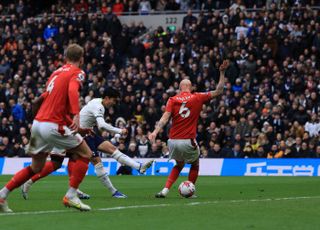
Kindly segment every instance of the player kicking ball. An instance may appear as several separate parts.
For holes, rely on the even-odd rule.
[[[89,160],[94,166],[96,175],[104,186],[109,190],[114,198],[127,198],[127,196],[116,189],[113,185],[108,176],[106,171],[103,166],[102,161],[99,155],[99,151],[110,155],[120,163],[136,169],[142,174],[151,166],[154,160],[150,160],[142,164],[137,162],[120,151],[111,143],[105,140],[99,134],[92,134],[86,136],[84,139],[92,151],[93,157]],[[119,92],[111,88],[105,91],[103,98],[95,98],[82,108],[80,112],[80,127],[83,129],[93,129],[93,127],[97,126],[99,130],[103,130],[123,135],[127,134],[127,129],[120,129],[106,123],[104,119],[105,108],[112,107],[120,96]],[[64,158],[64,154],[60,154],[65,151],[63,150],[54,149],[54,151],[51,155],[51,161],[47,161],[41,172],[35,175],[22,186],[22,194],[25,200],[28,198],[28,193],[32,185],[33,184],[40,179],[48,175],[61,167]],[[78,189],[77,194],[80,199],[90,199],[89,195],[82,192]],[[73,164],[74,159],[70,157],[68,167]]]
[[[229,65],[228,61],[224,61],[220,68],[220,79],[218,84],[216,90],[202,93],[192,93],[192,85],[190,80],[185,79],[181,81],[179,87],[181,92],[174,97],[170,97],[167,103],[165,111],[160,120],[159,120],[155,129],[148,137],[151,142],[154,142],[156,137],[159,132],[168,122],[172,118],[172,126],[170,130],[168,144],[170,154],[169,159],[175,159],[176,163],[169,176],[163,189],[154,196],[157,198],[165,198],[168,194],[171,187],[178,177],[186,162],[191,164],[190,173],[189,171],[188,180],[195,184],[198,177],[199,167],[199,158],[200,152],[199,147],[196,141],[196,130],[199,117],[203,104],[223,93],[225,78],[225,71]]]

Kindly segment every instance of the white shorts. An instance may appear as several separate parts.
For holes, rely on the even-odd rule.
[[[63,126],[64,134],[62,135],[58,130],[59,125],[55,123],[49,122],[40,122],[34,119],[31,131],[31,136],[30,141],[27,147],[27,152],[31,154],[37,154],[41,152],[45,152],[48,153],[52,152],[54,148],[59,150],[72,149],[78,146],[82,143],[83,139],[80,134],[73,134],[71,130],[67,126]]]
[[[187,163],[191,163],[195,161],[199,158],[200,152],[199,147],[195,139],[169,139],[168,141],[169,155],[169,159],[174,159],[178,161],[183,161]]]
[[[66,149],[62,149],[55,147],[54,147],[51,152],[50,155],[57,155],[63,157],[67,156],[66,155]]]

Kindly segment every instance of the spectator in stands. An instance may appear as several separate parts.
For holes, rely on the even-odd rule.
[[[283,151],[279,149],[278,145],[274,144],[271,147],[271,149],[267,156],[267,158],[282,158],[284,154],[284,152]]]
[[[122,0],[116,0],[114,4],[113,3],[112,11],[115,15],[120,16],[124,10],[124,6],[122,2],[120,1]]]
[[[11,99],[9,102],[10,106],[12,110],[11,111],[13,118],[15,122],[23,123],[25,121],[25,117],[26,117],[25,111],[22,106],[21,104],[16,103],[14,99]]]
[[[151,5],[149,1],[145,0],[141,0],[139,4],[139,13],[142,15],[146,15],[150,13],[152,8],[151,9]]]
[[[241,145],[239,143],[235,143],[232,149],[231,150],[231,151],[226,152],[223,157],[228,158],[242,158],[245,156],[243,155],[249,154],[251,155],[252,151],[251,147],[249,145],[245,146],[244,150],[242,151]],[[248,152],[250,151],[250,153]],[[249,149],[250,147],[250,150]]]
[[[159,0],[158,2],[157,0],[156,8],[154,8],[158,11],[164,11],[166,6],[167,2],[166,0]]]
[[[162,151],[160,150],[158,145],[156,144],[158,143],[153,143],[151,146],[151,150],[150,148],[146,155],[147,158],[160,158],[162,155]]]
[[[127,155],[132,158],[134,158],[138,157],[138,153],[139,155],[137,148],[137,146],[135,142],[131,142],[129,145],[128,150],[126,153],[126,155]]]
[[[210,141],[209,146],[208,155],[207,153],[208,158],[220,158],[224,156],[222,156],[221,147],[219,143],[215,143],[212,141]]]
[[[309,133],[310,137],[318,137],[320,133],[320,124],[318,120],[317,122],[317,114],[313,113],[311,116],[311,119],[307,122],[306,123],[304,127],[306,132],[307,131]]]
[[[192,24],[196,24],[197,23],[197,19],[194,15],[193,17],[192,11],[193,10],[189,9],[186,16],[183,19],[182,29],[186,29],[190,28]]]
[[[247,11],[246,10],[246,9],[245,5],[244,5],[242,0],[236,0],[230,7],[229,9],[231,14],[236,14],[237,9],[239,9],[243,12]]]
[[[138,141],[138,145],[139,157],[146,157],[147,153],[148,153],[150,148],[149,143],[145,135]]]
[[[320,158],[320,145],[317,145],[316,147],[315,156],[316,158]]]
[[[5,136],[0,140],[0,157],[13,157],[13,152],[12,147],[9,141],[9,138]]]
[[[168,11],[172,11],[179,10],[180,8],[180,4],[178,4],[176,0],[167,0],[167,2],[165,6],[165,9],[164,10]]]

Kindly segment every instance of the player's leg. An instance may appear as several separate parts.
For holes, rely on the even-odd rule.
[[[32,158],[32,162],[30,166],[26,167],[15,174],[11,179],[0,191],[0,212],[12,212],[12,211],[8,206],[6,200],[8,196],[15,188],[19,187],[29,179],[36,173],[40,172],[44,165],[46,161],[47,155],[47,153],[38,153],[37,155],[33,155]]]
[[[191,163],[191,167],[189,172],[188,179],[190,181],[194,184],[196,183],[198,177],[199,171],[199,157],[197,160]]]
[[[156,198],[165,198],[168,194],[170,190],[170,189],[177,179],[185,164],[185,162],[183,161],[177,161],[176,159],[176,164],[171,171],[170,174],[167,179],[165,186],[160,192],[156,194]]]
[[[40,172],[34,175],[25,183],[21,186],[21,189],[22,195],[24,199],[28,199],[28,193],[32,185],[37,181],[47,176],[58,169],[61,168],[64,158],[64,156],[59,154],[51,154],[50,159],[51,157],[51,161],[47,161],[44,166]]]
[[[142,164],[143,163],[139,163],[117,149],[113,144],[108,141],[104,141],[98,146],[98,150],[100,151],[111,155],[111,157],[118,161],[120,163],[124,165],[126,165],[139,171],[139,173],[143,174],[151,166],[154,161],[153,159],[146,162]]]
[[[113,197],[118,198],[127,198],[127,196],[118,191],[114,186],[111,181],[102,163],[101,159],[96,151],[92,154],[94,155],[91,159],[91,163],[94,165],[95,171],[96,174],[101,183],[109,190]]]
[[[79,186],[86,174],[91,156],[91,151],[85,141],[82,141],[80,145],[67,151],[73,156],[69,159],[70,165],[68,162],[69,184],[69,188],[63,199],[63,204],[67,207],[72,207],[78,209],[82,211],[87,211],[91,210],[90,206],[86,205],[87,204],[82,203],[78,197],[77,192]]]
[[[196,140],[191,139],[190,142],[191,145],[189,147],[187,144],[185,145],[184,158],[187,163],[191,163],[191,167],[189,172],[188,179],[190,181],[194,184],[196,183],[199,173],[199,163],[200,149],[196,141]],[[192,198],[196,198],[198,197],[194,194],[190,197]]]
[[[11,179],[0,191],[0,212],[8,212],[12,211],[8,208],[6,200],[10,192],[24,183],[29,179],[35,174],[41,171],[46,161],[47,156],[47,152],[50,152],[52,148],[41,136],[40,130],[41,126],[39,122],[34,121],[31,130],[31,136],[29,144],[27,148],[27,153],[32,154],[32,161],[30,166],[26,167],[15,174]]]
[[[101,159],[99,155],[98,148],[101,146],[103,146],[104,140],[101,136],[97,135],[92,135],[94,136],[87,136],[85,139],[92,152],[93,156],[91,159],[91,163],[94,165],[95,171],[97,176],[101,182],[111,193],[113,197],[118,198],[126,198],[127,196],[118,191],[117,190],[113,185],[109,178],[107,173],[103,166]]]
[[[191,163],[191,167],[189,172],[188,179],[190,181],[195,185],[196,182],[199,174],[199,157],[197,160]],[[197,198],[197,195],[193,194],[190,198]]]
[[[75,162],[76,161],[72,159],[72,154],[68,154],[65,150],[63,154],[57,154],[51,155],[51,160],[58,161],[58,157],[63,157],[61,161],[61,165],[63,162],[64,157],[69,157],[68,164],[67,168],[69,179],[72,173],[72,168]],[[80,199],[90,199],[90,195],[87,194],[83,192],[78,189],[77,190],[77,195],[79,198]]]
[[[195,140],[186,139],[178,140],[173,140],[169,139],[168,141],[168,145],[171,159],[175,159],[177,163],[172,170],[168,178],[165,186],[162,190],[162,191],[157,194],[156,195],[157,198],[165,198],[174,182],[176,181],[178,177],[186,162],[194,162],[194,164],[193,168],[190,172],[189,177],[190,178],[195,181],[197,178],[199,167],[199,163],[197,163],[199,158],[199,149]]]
[[[77,190],[85,175],[87,171],[89,162],[92,155],[91,150],[83,139],[80,134],[74,134],[67,126],[60,127],[55,124],[47,123],[52,125],[48,131],[43,131],[48,141],[55,147],[59,149],[65,149],[74,157],[72,161],[73,163],[69,178],[69,188],[63,199],[63,204],[68,207],[72,207],[78,209],[82,211],[88,211],[92,209],[87,205],[81,202],[77,195]],[[64,131],[62,134],[60,131],[62,128]]]

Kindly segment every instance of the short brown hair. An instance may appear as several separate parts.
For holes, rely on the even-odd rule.
[[[80,45],[76,44],[72,44],[68,46],[65,52],[65,56],[67,60],[72,62],[76,62],[80,61],[84,54],[84,50]]]

